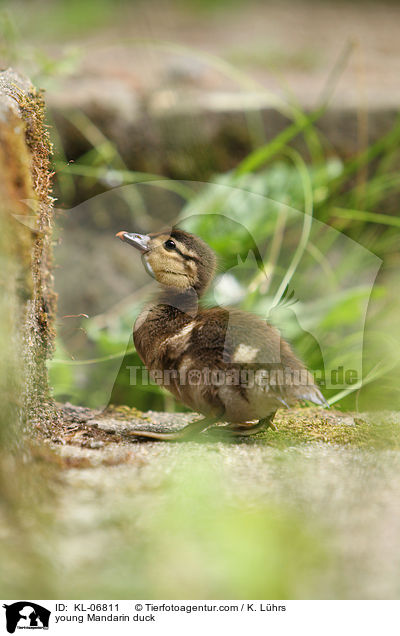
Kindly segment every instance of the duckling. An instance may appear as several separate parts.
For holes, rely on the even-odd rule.
[[[185,440],[219,423],[227,423],[217,428],[235,435],[248,435],[270,427],[276,430],[273,419],[278,408],[292,406],[301,399],[321,405],[327,404],[310,374],[275,327],[255,315],[239,310],[220,307],[204,308],[198,303],[215,275],[216,254],[201,238],[175,227],[170,230],[145,235],[120,231],[116,236],[137,249],[141,254],[145,269],[160,285],[158,297],[142,310],[134,326],[134,344],[141,359],[151,374],[180,401],[204,416],[176,432],[133,431],[134,435],[159,440]]]

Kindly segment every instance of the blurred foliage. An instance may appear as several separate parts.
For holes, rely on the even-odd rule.
[[[396,147],[400,129],[397,125],[392,132],[355,159],[345,162],[337,158],[327,158],[307,166],[285,140],[277,144],[275,140],[261,149],[268,159],[268,167],[259,162],[259,148],[233,172],[212,178],[212,184],[176,183],[168,180],[150,181],[147,187],[177,191],[184,202],[176,222],[181,226],[202,236],[217,251],[221,271],[206,301],[239,306],[268,318],[280,327],[310,368],[322,379],[323,373],[320,343],[335,342],[324,361],[327,368],[343,365],[354,369],[354,358],[364,339],[364,389],[358,384],[343,393],[331,389],[325,393],[335,403],[339,397],[341,408],[355,408],[362,396],[364,408],[380,408],[396,404],[398,393],[396,375],[399,345],[395,327],[399,308],[394,292],[392,262],[396,260],[398,240],[398,217],[383,212],[386,202],[398,189],[399,183],[387,160]],[[121,367],[110,398],[112,403],[125,403],[142,408],[162,408],[161,391],[156,387],[130,386],[126,367],[141,364],[131,345],[129,354],[122,358],[130,337],[132,325],[146,296],[139,301],[108,312],[108,316],[83,321],[82,326],[87,334],[90,354],[87,366],[73,360],[65,365],[56,361],[52,365],[53,385],[59,398],[71,397],[77,402],[97,406],[111,371],[107,361],[121,356]],[[143,200],[143,186],[132,186],[132,196],[124,198],[131,210],[132,229],[138,229],[138,200],[143,207],[139,223],[141,228],[156,229],[164,223],[153,216],[153,205]],[[109,169],[125,183],[142,181],[144,176],[103,164],[94,166],[85,160],[73,163],[73,175],[83,175],[90,169],[90,177],[105,175]],[[383,260],[385,265],[371,296],[371,306],[375,309],[364,334],[363,319],[378,264],[374,254]],[[377,158],[370,179],[360,184],[357,174]],[[369,389],[381,386],[381,399],[368,400]],[[256,262],[258,248],[262,254],[263,266]],[[56,359],[67,360],[65,352],[60,349]],[[362,191],[363,208],[356,206]],[[384,160],[386,164],[385,172],[379,170]],[[169,397],[168,408],[174,404]]]
[[[2,2],[2,20],[8,25],[7,32],[18,33],[22,36],[39,39],[45,37],[51,41],[55,41],[59,38],[70,38],[77,37],[94,31],[100,27],[108,25],[116,9],[120,10],[129,6],[128,0],[86,0],[82,3],[78,0],[56,0],[52,2],[17,0],[13,2]]]
[[[44,452],[17,464],[9,453],[1,457],[1,544],[2,598],[62,598],[356,598],[360,588],[384,596],[388,584],[392,593],[398,583],[390,542],[397,519],[390,501],[399,481],[397,472],[385,472],[395,453],[375,451],[399,448],[398,421],[385,418],[368,427],[336,427],[338,449],[328,443],[320,454],[317,445],[326,440],[326,425],[312,428],[298,418],[275,438],[275,449],[265,445],[263,440],[247,440],[265,454],[245,455],[246,446],[235,443],[224,456],[219,443],[171,446],[153,462],[132,445],[120,464],[58,474],[53,457]],[[124,163],[115,144],[81,112],[71,115],[83,136],[90,141],[91,149],[67,168],[57,128],[51,128],[57,152],[57,190],[62,206],[74,208],[78,194],[91,193],[93,187],[115,196],[113,206],[95,204],[93,215],[83,208],[83,225],[97,235],[111,235],[112,220],[125,218],[119,209],[127,210],[133,230],[149,230],[174,220],[199,233],[217,250],[221,262],[217,281],[206,300],[234,304],[284,323],[291,341],[312,370],[321,371],[321,350],[312,333],[318,328],[319,342],[330,342],[335,334],[347,334],[328,361],[331,366],[353,357],[352,332],[359,339],[360,318],[371,288],[365,286],[361,245],[384,261],[370,303],[364,339],[364,385],[328,395],[342,408],[399,408],[399,218],[397,212],[400,125],[365,151],[346,161],[336,156],[318,130],[318,112],[309,116],[300,112],[285,132],[267,143],[253,134],[256,149],[234,171],[213,177],[210,184],[177,183],[155,175],[131,172]],[[181,408],[155,386],[130,386],[125,367],[140,364],[131,339],[132,325],[147,297],[147,288],[132,281],[133,294],[91,318],[73,317],[74,329],[58,329],[57,353],[50,369],[55,398],[95,406],[101,404],[117,366],[122,367],[110,395],[112,402],[154,410]],[[107,23],[114,10],[130,3],[107,0],[82,2],[66,0],[50,3],[31,3],[38,11],[26,12],[27,2],[3,3],[1,18],[2,45],[9,56],[46,84],[76,70],[80,60],[80,48],[67,46],[60,61],[23,40],[28,31],[35,37],[71,38]],[[23,379],[10,335],[16,310],[1,298],[2,396],[9,398]],[[152,214],[171,198],[146,198],[143,187],[119,188],[148,181],[151,189],[174,198],[166,216]],[[20,405],[7,399],[0,441],[5,444]],[[325,257],[335,253],[337,235],[330,226],[354,241],[354,249],[338,250],[336,261]],[[233,5],[236,0],[193,0],[189,4],[207,10]],[[304,137],[311,160],[306,164],[290,145],[297,135]],[[373,554],[370,587],[365,586],[364,562]],[[84,264],[72,284],[77,292],[87,274]],[[352,442],[358,447],[354,455],[342,445]],[[236,465],[237,479],[232,478],[235,456],[245,460]],[[105,257],[102,248],[97,248],[96,265]],[[260,268],[255,247],[259,247],[264,263]],[[387,517],[376,527],[373,523],[386,512]],[[58,225],[68,229],[67,214]],[[389,571],[396,584],[383,580]],[[227,472],[220,473],[223,458]],[[374,496],[379,505],[370,508]]]
[[[236,230],[224,220],[219,228],[213,219],[199,218],[191,225],[218,253],[230,293],[224,295],[219,284],[219,301],[236,304],[278,322],[284,318],[276,308],[286,308],[286,335],[310,368],[323,378],[321,342],[343,333],[342,347],[324,363],[350,365],[357,343],[361,315],[369,294],[368,286],[358,285],[358,274],[348,281],[352,273],[362,271],[364,263],[355,249],[342,252],[340,263],[330,263],[325,254],[332,249],[332,234],[316,231],[315,223],[301,228],[293,210],[300,210],[351,238],[382,259],[383,266],[372,296],[364,340],[364,387],[356,386],[344,393],[327,392],[327,398],[345,408],[367,408],[398,404],[397,367],[399,343],[395,325],[398,318],[399,304],[394,290],[397,282],[399,220],[396,205],[400,181],[398,175],[400,128],[399,122],[385,137],[346,161],[336,156],[318,129],[318,119],[323,111],[323,105],[310,114],[302,113],[297,104],[289,103],[294,122],[282,133],[265,144],[256,112],[247,120],[255,148],[231,173],[211,177],[216,184],[261,195],[248,214],[246,196],[236,198],[228,214],[239,223]],[[117,403],[133,404],[142,408],[181,408],[156,387],[130,386],[125,366],[139,364],[132,345],[125,356],[133,322],[141,305],[135,300],[131,306],[124,306],[104,319],[82,319],[81,328],[88,335],[84,344],[79,343],[79,356],[85,363],[74,360],[75,349],[59,334],[56,361],[50,366],[56,397],[95,406],[101,403],[105,379],[115,372],[115,360],[121,360],[121,369],[110,398]],[[120,19],[130,4],[121,0],[116,5],[108,1],[79,3],[58,0],[48,12],[48,3],[34,2],[34,10],[26,11],[26,2],[3,3],[0,14],[3,52],[9,59],[34,70],[35,80],[47,85],[63,75],[75,72],[81,62],[80,46],[71,45],[71,36],[94,31],[114,20],[115,6]],[[61,139],[54,124],[52,130],[56,147],[57,191],[63,206],[74,206],[77,195],[110,190],[119,186],[154,180],[158,176],[130,171],[115,144],[83,112],[65,114],[90,144],[91,149],[66,168]],[[211,185],[201,188],[165,179],[156,187],[175,192],[182,202],[181,220],[191,213],[225,216],[224,200]],[[140,188],[121,188],[124,205],[128,208],[134,229],[154,230],[162,218],[152,218],[154,207],[142,197]],[[249,220],[248,234],[260,238],[268,274],[275,282],[267,290],[260,271],[252,265],[237,267],[239,254],[243,262],[251,247],[239,227],[242,218]],[[56,60],[34,40],[41,34],[68,42],[63,55]],[[224,62],[224,71],[244,87],[247,79],[236,69],[242,52],[233,50]],[[311,306],[298,300],[311,281],[314,289],[314,297],[330,288],[330,302],[316,302]],[[98,209],[93,217],[85,217],[89,224],[96,218],[96,232],[111,226],[109,211]],[[309,150],[307,166],[290,145],[299,136]],[[192,2],[192,9],[214,10],[208,2]],[[306,278],[312,271],[311,262],[319,264],[320,277]],[[216,4],[222,9],[237,4],[226,0]],[[218,65],[218,60],[204,57],[203,62]],[[340,74],[343,59],[333,73]],[[265,200],[270,203],[266,215]],[[270,244],[276,253],[268,253]],[[313,336],[318,331],[318,343]]]

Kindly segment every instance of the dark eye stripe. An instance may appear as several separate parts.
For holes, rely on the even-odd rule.
[[[163,244],[166,249],[170,251],[174,251],[181,255],[185,260],[189,260],[198,261],[199,259],[195,256],[183,253],[176,243],[176,242],[171,239],[167,239]]]
[[[196,257],[191,255],[185,254],[176,246],[175,249],[185,260],[192,260],[196,262],[198,262],[199,259]]]

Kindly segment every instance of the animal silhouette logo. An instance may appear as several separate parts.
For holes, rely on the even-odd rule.
[[[50,616],[51,612],[47,609],[37,604],[30,601],[20,601],[9,605],[5,604],[3,606],[6,611],[6,627],[8,632],[13,634],[17,628],[20,629],[48,629]]]

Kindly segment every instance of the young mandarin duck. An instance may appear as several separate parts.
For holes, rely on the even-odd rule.
[[[133,431],[135,435],[160,440],[184,440],[220,422],[229,423],[217,428],[238,435],[247,435],[274,426],[272,421],[277,409],[283,406],[289,407],[300,400],[307,400],[322,405],[326,403],[313,378],[275,328],[260,318],[247,312],[219,307],[201,308],[198,302],[213,278],[216,266],[216,257],[211,248],[201,239],[176,227],[170,231],[143,235],[121,231],[115,236],[139,250],[146,270],[161,286],[156,300],[142,310],[134,326],[134,341],[137,352],[153,378],[172,393],[177,399],[204,416],[176,432]]]

